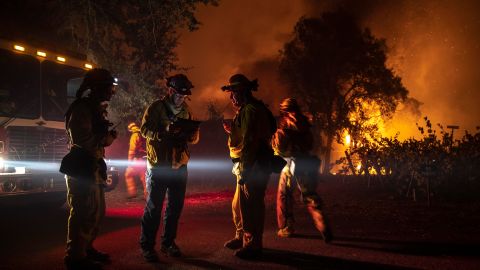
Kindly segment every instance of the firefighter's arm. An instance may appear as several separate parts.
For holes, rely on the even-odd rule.
[[[247,105],[244,109],[244,111],[241,116],[241,128],[243,140],[243,144],[242,152],[240,160],[240,171],[246,178],[253,167],[256,160],[259,149],[260,143],[258,132],[260,131],[258,127],[259,124],[256,115],[258,111],[255,107]]]
[[[129,161],[133,161],[135,157],[137,146],[137,144],[140,138],[139,137],[139,133],[136,132],[132,134],[130,138],[129,144],[128,159]]]
[[[200,138],[200,128],[196,128],[194,131],[189,134],[188,133],[187,143],[192,144],[197,144],[199,142]],[[189,113],[189,120],[193,120],[193,117],[191,113]]]
[[[117,137],[117,131],[115,130],[109,130],[107,134],[102,138],[101,143],[102,146],[110,146]]]
[[[287,153],[286,154],[288,142],[288,138],[287,134],[284,129],[277,129],[276,133],[274,135],[272,142],[272,147],[274,151],[275,155],[279,155],[285,157]]]
[[[152,140],[161,141],[165,136],[167,132],[168,122],[166,116],[162,118],[162,114],[166,114],[159,108],[159,102],[155,102],[149,106],[145,112],[142,120],[141,131],[142,136],[148,139]]]
[[[85,106],[78,106],[72,111],[68,125],[69,132],[72,139],[72,143],[90,152],[94,152],[96,148],[100,145],[103,138],[100,138],[93,133],[93,128],[91,120],[92,116],[91,112],[89,108]]]

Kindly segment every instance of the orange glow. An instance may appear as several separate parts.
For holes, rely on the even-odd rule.
[[[58,55],[56,59],[61,62],[66,62],[66,58],[59,56]]]
[[[359,173],[362,167],[362,165],[360,161],[357,165],[356,169]]]
[[[46,57],[47,55],[45,52],[41,51],[37,51],[36,55],[37,53],[37,56],[43,57]]]
[[[88,69],[92,69],[93,67],[94,66],[88,63],[85,63],[84,67]]]

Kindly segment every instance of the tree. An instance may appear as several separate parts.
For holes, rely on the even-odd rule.
[[[402,84],[401,80],[390,68],[386,67],[386,48],[385,40],[375,38],[368,29],[361,29],[350,15],[341,10],[333,13],[325,13],[319,18],[308,18],[302,17],[295,26],[292,39],[285,44],[281,52],[280,67],[280,75],[289,87],[290,94],[298,97],[306,106],[307,111],[312,114],[317,138],[326,138],[326,142],[322,143],[321,149],[325,156],[325,164],[324,173],[328,173],[330,166],[330,156],[333,142],[335,138],[339,139],[343,130],[348,129],[358,128],[358,121],[365,121],[368,117],[360,107],[372,104],[383,117],[391,117],[399,103],[407,98],[408,91]],[[357,121],[350,120],[356,117]]]
[[[144,110],[163,87],[163,80],[168,73],[179,68],[176,64],[177,57],[174,51],[179,39],[178,29],[184,27],[192,31],[199,27],[199,23],[194,15],[198,3],[217,5],[218,0],[163,0],[127,1],[103,1],[81,0],[77,1],[59,0],[63,2],[64,10],[70,16],[64,16],[65,21],[62,25],[60,32],[64,35],[69,35],[75,43],[77,48],[94,57],[97,63],[111,70],[123,80],[128,82],[129,87],[126,92],[120,93],[112,103],[113,110],[120,119],[140,119]]]
[[[118,0],[106,1],[84,0],[57,0],[45,1],[23,0],[21,1],[3,1],[0,5],[0,14],[5,22],[0,25],[1,32],[15,39],[25,40],[39,44],[48,44],[47,48],[60,47],[86,55],[98,66],[109,69],[124,82],[111,106],[118,117],[126,120],[139,119],[145,108],[162,88],[162,81],[170,71],[181,69],[176,64],[177,59],[174,49],[178,43],[179,29],[186,28],[192,31],[198,28],[200,24],[194,16],[198,4],[218,5],[218,0]]]

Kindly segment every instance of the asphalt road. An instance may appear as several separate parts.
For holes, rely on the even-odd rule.
[[[336,238],[332,244],[325,245],[315,230],[306,210],[300,204],[296,204],[297,237],[282,240],[276,236],[275,215],[274,209],[275,183],[271,182],[266,200],[267,206],[264,240],[265,251],[263,257],[256,261],[244,261],[233,256],[232,251],[224,248],[222,243],[232,237],[234,231],[231,221],[230,202],[233,195],[233,185],[229,182],[207,184],[191,175],[186,202],[178,233],[177,242],[185,256],[177,259],[161,256],[161,262],[157,264],[146,263],[141,256],[138,242],[141,216],[144,202],[139,199],[127,202],[123,183],[114,191],[107,194],[107,216],[100,235],[96,242],[96,248],[111,254],[113,262],[104,269],[413,269],[480,269],[479,252],[472,249],[477,249],[479,245],[435,245],[423,242],[403,241],[402,235],[397,235],[396,240],[382,238],[382,233],[375,227],[375,221],[369,224],[360,224],[354,219],[342,218],[339,213],[331,215]],[[34,205],[27,208],[2,208],[0,222],[0,269],[63,269],[63,258],[66,229],[67,211],[65,207],[41,207]],[[362,230],[379,233],[369,238],[357,232]],[[323,183],[323,189],[328,194],[330,183]],[[324,196],[330,200],[330,205],[335,205],[333,196]]]

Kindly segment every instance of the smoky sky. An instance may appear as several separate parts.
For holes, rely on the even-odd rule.
[[[386,39],[389,48],[387,64],[400,76],[411,96],[423,103],[421,110],[422,114],[429,116],[434,123],[455,124],[472,131],[475,127],[480,125],[480,73],[478,68],[480,57],[480,16],[477,11],[480,7],[480,1],[431,0],[425,1],[381,1],[377,0],[359,1],[318,1],[310,0],[300,1],[278,0],[223,0],[218,7],[199,7],[198,18],[202,23],[199,31],[182,33],[181,43],[177,50],[181,65],[190,68],[187,73],[195,84],[191,104],[195,113],[200,117],[205,117],[205,102],[214,101],[225,110],[225,117],[231,117],[233,112],[228,105],[228,95],[220,91],[219,87],[227,82],[230,76],[241,71],[251,78],[258,78],[260,83],[259,93],[255,94],[268,103],[275,114],[278,107],[278,102],[286,96],[286,91],[276,74],[279,53],[284,43],[289,40],[295,24],[301,16],[316,17],[327,11],[332,11],[341,8],[351,13],[358,21],[361,26],[370,28],[376,37]],[[403,120],[397,117],[398,127],[404,134],[413,134],[415,130],[414,122],[417,118],[406,117],[404,112]],[[399,127],[406,124],[406,119],[410,128]]]

